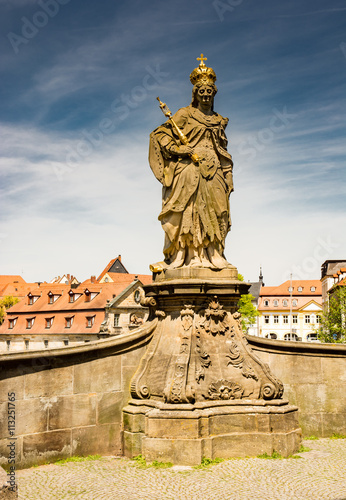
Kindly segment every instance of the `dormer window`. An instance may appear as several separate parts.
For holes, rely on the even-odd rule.
[[[40,296],[35,296],[30,293],[28,295],[28,305],[33,305],[39,297]]]
[[[56,302],[57,300],[61,295],[59,294],[55,294],[55,295],[51,292],[49,292],[48,295],[48,304],[52,304]]]
[[[86,327],[89,328],[90,328],[94,325],[95,315],[93,316],[86,317]]]
[[[27,329],[31,329],[32,328],[34,324],[35,318],[29,318],[25,321],[27,322],[26,327]]]
[[[288,306],[288,302],[285,298],[283,301],[283,306],[286,307]]]
[[[297,301],[298,300],[294,299],[292,301],[292,306],[295,307],[297,306]]]
[[[71,328],[72,326],[74,317],[72,316],[70,317],[65,317],[65,328]]]
[[[274,306],[277,307],[278,305],[278,300],[274,300]]]
[[[45,328],[49,328],[47,329],[51,328],[52,324],[53,324],[53,320],[54,318],[52,317],[50,318],[45,318]]]
[[[267,300],[264,300],[264,306],[269,306],[269,300],[265,299]]]
[[[297,290],[299,291],[297,292],[302,292],[303,290],[303,289],[300,285]]]
[[[86,289],[84,293],[85,293],[85,302],[90,302],[91,296],[91,295],[90,291]]]
[[[315,286],[311,286],[310,289],[311,292],[315,292],[316,291],[316,287]]]
[[[16,323],[18,318],[12,318],[14,319],[10,319],[9,322],[9,329],[13,329]]]
[[[71,289],[69,292],[69,303],[73,303],[77,301],[77,299],[83,294],[79,293],[74,293]]]

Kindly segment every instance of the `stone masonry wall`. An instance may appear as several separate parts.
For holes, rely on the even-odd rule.
[[[284,398],[289,399],[290,403],[299,406],[299,420],[304,436],[330,437],[335,433],[346,435],[346,345],[293,342],[268,340],[257,337],[247,336],[248,341],[256,355],[269,365],[272,371],[284,384]]]
[[[8,460],[8,393],[15,393],[15,447],[17,468],[43,463],[63,457],[94,454],[115,455],[122,455],[122,436],[121,427],[122,409],[127,403],[130,397],[129,391],[130,381],[145,350],[145,346],[150,339],[151,328],[146,327],[127,336],[120,336],[110,339],[92,342],[79,347],[72,347],[33,352],[14,353],[0,356],[0,465],[6,467]]]
[[[127,335],[123,335],[78,346],[32,352],[0,354],[0,465],[7,466],[9,436],[7,418],[8,393],[15,393],[16,429],[16,464],[18,468],[70,456],[95,454],[118,455],[123,454],[122,435],[122,409],[130,398],[129,389],[130,381],[146,348],[157,320]],[[346,434],[346,346],[331,346],[267,340],[254,337],[247,337],[250,345],[258,356],[269,364],[274,374],[283,381],[287,398],[300,409],[300,422],[304,435],[329,436],[336,432]]]

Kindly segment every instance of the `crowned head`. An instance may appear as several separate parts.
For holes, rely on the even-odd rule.
[[[192,106],[197,107],[197,100],[196,95],[201,87],[210,87],[213,92],[213,98],[217,92],[217,88],[215,84],[216,79],[216,75],[213,69],[206,66],[204,61],[208,59],[201,54],[200,58],[196,59],[201,61],[200,62],[199,66],[193,70],[190,76],[190,81],[194,86],[192,92]]]

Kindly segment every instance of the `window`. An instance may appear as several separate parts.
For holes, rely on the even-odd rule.
[[[264,306],[269,306],[269,300],[265,299],[267,300],[264,300]]]
[[[134,299],[136,303],[139,303],[140,301],[140,291],[138,290],[136,290],[134,294]]]
[[[308,324],[310,323],[310,315],[305,315],[305,323]]]
[[[104,281],[106,283],[110,282],[109,281],[109,279],[107,276]]]
[[[36,318],[32,318],[25,320],[27,321],[27,325],[26,327],[27,329],[31,329],[34,323],[34,319]]]
[[[48,302],[49,304],[53,304],[54,302],[54,298],[53,294],[50,293],[48,296]]]
[[[275,339],[277,339],[277,334],[275,333],[268,333],[266,336],[266,338]]]
[[[9,322],[9,329],[13,329],[17,321],[17,318],[13,318],[15,319],[10,319]]]
[[[69,344],[69,340],[64,340],[63,342],[65,346],[68,346]]]
[[[6,345],[8,352],[10,350],[11,342],[10,340],[6,340]]]
[[[284,340],[289,341],[296,341],[298,340],[298,336],[294,333],[288,333],[284,335]]]
[[[44,347],[47,348],[48,348],[49,342],[48,340],[44,340]]]
[[[274,306],[277,307],[278,305],[278,300],[274,300]]]
[[[90,302],[91,294],[89,290],[85,290],[85,302]]]
[[[297,292],[302,292],[303,290],[303,289],[300,285],[297,290],[299,291]]]
[[[297,307],[297,300],[295,299],[292,300],[292,305],[293,307]]]
[[[118,314],[114,314],[114,327],[118,327],[119,325],[119,321],[120,315]]]
[[[288,315],[283,315],[283,322],[284,324],[288,324]]]
[[[75,296],[73,292],[69,292],[69,303],[73,303],[75,299]]]
[[[25,349],[28,350],[29,348],[29,340],[25,340]]]
[[[292,320],[293,324],[297,324],[298,322],[298,317],[297,315],[293,315],[292,318]]]
[[[274,324],[278,324],[279,322],[279,316],[278,315],[274,315]]]
[[[319,324],[321,323],[321,316],[320,315],[316,315],[316,323]]]
[[[283,301],[283,306],[286,307],[288,306],[288,302],[285,298]]]
[[[74,317],[65,317],[65,328],[71,328],[71,325],[72,327]]]
[[[87,328],[91,328],[94,324],[94,322],[95,316],[91,316],[93,317],[86,317],[86,326]]]
[[[51,327],[53,323],[53,318],[46,318],[45,321],[45,328],[51,328]]]
[[[289,287],[288,290],[290,293],[293,292],[293,287]]]
[[[265,316],[264,317],[264,322],[265,324],[269,324],[269,316],[267,315]]]
[[[39,297],[37,296],[33,296],[30,292],[28,295],[28,303],[29,305],[33,305]]]
[[[316,341],[318,340],[318,336],[317,333],[310,333],[307,335],[307,339],[308,343],[310,341]]]
[[[311,286],[310,289],[311,292],[315,292],[316,291],[316,287],[315,286]]]

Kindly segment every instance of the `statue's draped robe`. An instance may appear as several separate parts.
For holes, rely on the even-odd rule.
[[[188,140],[189,144],[200,160],[197,165],[187,156],[179,157],[176,147],[181,144],[175,129],[169,121],[153,131],[150,137],[149,162],[154,174],[163,185],[163,205],[159,218],[165,232],[165,243],[164,248],[165,260],[170,263],[179,249],[188,247],[201,248],[215,248],[222,256],[226,235],[230,228],[229,194],[233,190],[232,169],[233,165],[231,155],[226,151],[227,141],[225,129],[229,120],[216,113],[208,117],[191,105],[180,110],[172,117]]]

